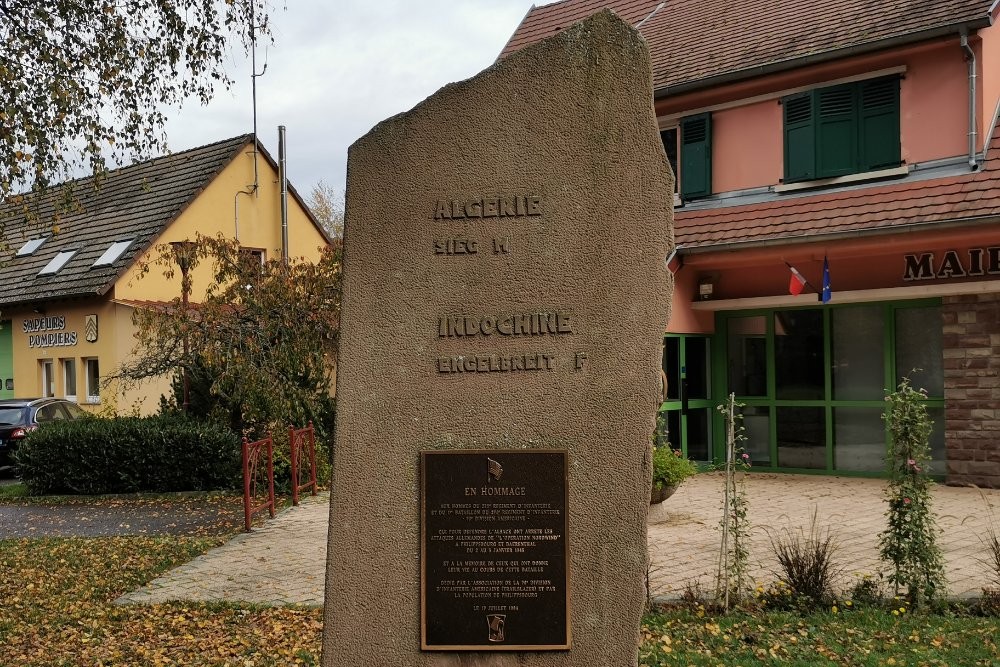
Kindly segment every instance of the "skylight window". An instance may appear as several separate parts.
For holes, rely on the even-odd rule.
[[[28,256],[34,253],[47,239],[47,237],[40,237],[42,238],[32,239],[28,241],[17,251],[16,255],[17,257]]]
[[[124,252],[132,243],[133,239],[115,242],[96,260],[92,266],[105,266],[113,264]]]
[[[51,275],[57,273],[69,260],[77,252],[75,250],[60,252],[40,271],[38,275]]]

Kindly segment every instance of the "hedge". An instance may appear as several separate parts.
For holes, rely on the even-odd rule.
[[[181,415],[160,415],[149,417],[95,418],[51,423],[30,433],[13,456],[19,475],[33,494],[65,493],[90,494],[208,490],[239,487],[241,480],[240,439],[232,431],[211,423],[196,421]]]

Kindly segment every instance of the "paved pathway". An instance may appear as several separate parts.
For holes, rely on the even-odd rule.
[[[154,603],[172,600],[223,600],[273,604],[322,605],[329,495],[323,494],[284,511],[251,534],[244,534],[118,600],[123,603]],[[767,536],[783,529],[808,529],[815,511],[820,528],[831,528],[840,547],[838,559],[845,569],[841,587],[850,587],[856,573],[874,573],[878,570],[877,535],[883,526],[883,480],[761,473],[748,476],[747,488],[752,523],[751,573],[759,583],[773,580],[775,567]],[[717,526],[722,500],[722,477],[716,473],[699,475],[685,483],[677,493],[663,504],[650,509],[649,540],[652,558],[651,585],[653,596],[664,599],[678,598],[690,583],[710,592],[713,582],[719,537]],[[986,581],[985,548],[980,538],[986,535],[987,502],[991,503],[996,520],[1000,522],[1000,492],[941,486],[935,489],[935,503],[952,595],[975,595]]]
[[[839,583],[842,590],[849,589],[860,575],[878,573],[880,566],[877,554],[877,534],[884,529],[884,480],[822,476],[755,473],[746,477],[751,527],[751,575],[758,584],[775,581],[777,565],[770,546],[770,537],[810,530],[814,512],[819,529],[829,529],[839,547],[835,558],[844,570]],[[651,554],[651,590],[656,597],[678,599],[689,585],[707,592],[713,589],[721,532],[717,529],[723,500],[723,479],[720,473],[701,474],[685,482],[674,496],[650,512],[649,539]],[[942,534],[938,540],[945,558],[950,595],[958,597],[977,595],[986,583],[989,570],[981,560],[986,557],[987,501],[991,506],[1000,531],[1000,491],[940,486],[934,489],[934,508]]]
[[[203,601],[240,601],[272,605],[295,604],[321,607],[324,596],[327,530],[329,513],[329,493],[323,493],[315,497],[308,496],[296,507],[288,508],[250,533],[242,533],[227,543],[165,574],[139,590],[122,596],[117,602],[150,604],[178,600]]]

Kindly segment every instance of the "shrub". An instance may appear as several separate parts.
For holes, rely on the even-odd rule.
[[[152,417],[121,417],[110,419],[90,419],[53,423],[30,433],[14,456],[18,472],[33,494],[56,493],[97,494],[151,491],[157,492],[238,488],[241,480],[241,456],[238,436],[228,429],[178,415],[161,415]]]
[[[799,528],[796,532],[785,527],[777,536],[771,535],[771,547],[782,570],[782,579],[791,591],[798,604],[805,608],[818,608],[826,605],[834,599],[833,587],[834,579],[839,575],[839,569],[833,559],[837,546],[829,529],[821,529],[817,524],[815,510],[808,533]]]
[[[298,404],[295,414],[271,415],[279,422],[263,423],[246,421],[241,404],[232,402],[212,391],[213,376],[211,370],[199,362],[191,371],[189,377],[189,407],[186,414],[198,420],[212,422],[223,428],[246,434],[247,438],[252,441],[272,435],[274,443],[274,462],[275,488],[278,493],[289,493],[291,488],[290,445],[287,436],[288,427],[303,428],[311,421],[315,430],[316,462],[318,483],[322,486],[328,485],[331,479],[333,455],[333,437],[336,415],[336,400],[328,395],[318,395],[311,401]],[[172,381],[172,396],[160,396],[160,415],[183,415],[183,375],[177,372]]]

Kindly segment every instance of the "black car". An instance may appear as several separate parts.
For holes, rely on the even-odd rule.
[[[41,398],[37,399],[0,399],[0,466],[10,465],[12,453],[20,442],[30,431],[47,422],[78,419],[88,416],[87,412],[80,408],[77,404],[67,400],[51,398]]]

